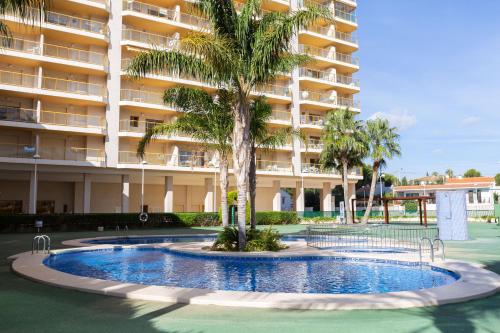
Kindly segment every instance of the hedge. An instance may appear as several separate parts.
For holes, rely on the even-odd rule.
[[[139,222],[139,213],[129,213],[69,214],[32,215],[30,214],[0,215],[0,232],[34,232],[34,228],[35,220],[40,219],[43,221],[43,232],[97,230],[101,225],[106,229],[115,229],[118,225],[121,229],[126,226],[130,229],[147,228],[187,227],[202,226],[221,226],[220,217],[218,213],[196,213],[150,213],[148,221],[144,223]],[[278,224],[297,224],[299,220],[295,212],[257,212],[256,216],[257,224],[261,225]]]

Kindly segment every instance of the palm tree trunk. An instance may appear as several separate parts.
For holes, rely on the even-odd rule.
[[[223,155],[221,159],[219,167],[220,169],[220,180],[221,202],[221,211],[222,223],[223,227],[227,227],[229,225],[228,208],[227,194],[228,190],[228,165],[227,156]]]
[[[351,213],[350,200],[348,186],[348,168],[347,161],[343,161],[342,163],[343,171],[343,176],[342,174],[343,180],[344,204],[345,208],[346,218],[347,224],[352,224],[353,222],[352,216]]]
[[[363,217],[362,223],[366,224],[367,223],[368,223],[369,216],[371,212],[372,208],[375,191],[376,187],[376,183],[379,169],[379,164],[376,162],[374,162],[373,167],[372,177],[370,189],[369,197],[365,213]]]
[[[246,245],[246,212],[247,190],[247,185],[249,166],[250,140],[249,136],[250,124],[250,109],[248,99],[244,96],[240,96],[240,100],[238,103],[234,116],[235,118],[233,134],[233,165],[234,175],[236,179],[237,192],[238,222],[238,240],[239,250],[243,251]]]
[[[254,144],[251,147],[250,157],[249,176],[249,181],[250,203],[250,223],[252,231],[256,228],[256,206],[255,208],[256,201],[256,159],[255,161],[256,155],[256,148]]]

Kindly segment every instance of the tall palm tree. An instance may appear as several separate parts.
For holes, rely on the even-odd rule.
[[[164,96],[164,102],[173,106],[185,112],[175,122],[167,124],[159,124],[148,130],[143,137],[138,146],[138,154],[142,157],[145,153],[146,147],[151,141],[159,136],[166,135],[171,135],[179,133],[190,135],[208,147],[214,149],[219,155],[220,186],[221,194],[221,213],[223,226],[228,226],[228,204],[227,200],[228,184],[228,166],[232,148],[231,141],[233,127],[232,106],[235,95],[231,92],[223,89],[218,90],[217,94],[213,96],[202,90],[183,87],[177,87],[166,90]]]
[[[388,120],[378,118],[376,119],[366,121],[366,139],[368,140],[369,150],[369,154],[372,161],[372,177],[368,202],[365,213],[362,220],[363,223],[367,223],[371,211],[375,192],[377,178],[381,167],[385,165],[386,161],[401,154],[401,148],[399,144],[399,135],[397,132],[397,128],[390,126]]]
[[[50,2],[49,0],[0,0],[0,15],[10,14],[19,18],[24,22],[32,24],[43,15],[44,10],[46,10]],[[0,20],[0,37],[6,37],[7,42],[9,42],[11,36],[11,32],[7,24],[2,20]]]
[[[334,168],[339,170],[342,174],[345,210],[347,223],[353,223],[353,218],[351,214],[350,199],[348,193],[348,175],[351,168],[362,165],[362,159],[366,156],[368,149],[365,131],[362,121],[356,120],[353,113],[348,110],[338,110],[327,113],[327,115],[322,137],[324,144],[324,148],[321,154],[321,162],[325,168]]]
[[[289,72],[297,66],[309,60],[307,56],[293,52],[291,42],[298,30],[306,27],[321,18],[332,20],[333,16],[328,8],[310,7],[289,13],[273,12],[262,12],[261,0],[247,0],[238,13],[233,0],[199,0],[193,4],[195,10],[208,20],[211,29],[205,32],[193,32],[182,38],[174,50],[157,49],[142,53],[133,59],[128,69],[129,74],[138,77],[151,73],[157,73],[165,70],[182,75],[187,75],[217,86],[229,87],[235,91],[236,100],[233,106],[234,129],[233,134],[233,167],[238,193],[238,214],[239,246],[242,251],[246,245],[245,224],[246,198],[250,155],[250,109],[251,93],[260,85],[272,82],[283,72]]]
[[[445,172],[446,176],[449,178],[453,178],[454,176],[454,171],[450,168],[448,168]]]
[[[257,149],[272,150],[286,145],[292,136],[298,134],[290,127],[271,132],[267,126],[267,122],[272,116],[272,106],[266,102],[265,98],[259,98],[251,103],[250,138],[250,162],[248,178],[249,183],[250,203],[250,221],[251,229],[256,229],[256,155]]]

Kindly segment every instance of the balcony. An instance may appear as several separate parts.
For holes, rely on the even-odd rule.
[[[29,144],[22,144],[12,143],[0,142],[0,157],[7,158],[23,158],[25,159],[30,158],[32,159],[35,154],[33,150],[33,145]]]
[[[305,101],[309,101],[322,103],[329,104],[336,104],[336,98],[334,94],[330,91],[319,91],[304,90],[300,91],[300,100]]]
[[[282,122],[287,123],[291,123],[292,118],[291,117],[291,112],[287,111],[283,111],[273,110],[271,115],[269,119],[271,121]]]
[[[98,116],[79,114],[68,113],[49,111],[42,110],[40,114],[40,123],[61,126],[67,126],[87,128],[92,128],[105,129],[105,121],[104,117]]]
[[[98,21],[86,19],[68,15],[50,11],[48,11],[45,17],[45,22],[64,27],[83,31],[103,35],[107,35],[107,28],[105,23]]]
[[[257,171],[268,172],[291,173],[293,172],[292,163],[288,161],[281,161],[261,160],[257,160],[256,163]]]
[[[198,28],[205,29],[211,28],[209,22],[205,19],[197,16],[184,13],[175,10],[136,1],[123,1],[123,11],[130,11],[142,14],[153,17],[157,19],[162,19],[175,22],[180,23]]]
[[[35,88],[37,81],[38,77],[36,75],[21,73],[23,72],[17,72],[0,70],[0,84],[2,84],[27,88]]]
[[[350,22],[355,24],[357,23],[357,19],[356,15],[352,12],[349,12],[338,9],[335,9],[335,18]]]
[[[325,123],[325,118],[321,116],[313,115],[301,115],[300,120],[302,125],[307,125],[318,126],[323,127]]]
[[[74,48],[70,48],[52,44],[43,44],[43,55],[51,57],[84,63],[102,66],[105,66],[107,58],[106,54],[97,52],[90,51]]]
[[[340,85],[346,86],[343,88],[350,88],[346,90],[359,91],[359,80],[354,79],[350,76],[342,75],[329,71],[323,71],[314,69],[306,68],[300,68],[299,74],[301,78],[304,78],[317,80],[331,83],[335,86]]]
[[[301,166],[301,172],[304,174],[318,174],[335,175],[339,175],[339,173],[335,170],[331,168],[324,168],[321,164],[315,163],[302,163]]]
[[[0,121],[24,122],[29,123],[36,123],[37,119],[36,110],[7,106],[0,105]]]
[[[138,133],[143,134],[156,126],[156,125],[163,124],[163,122],[140,121],[138,121],[127,119],[122,119],[121,121],[120,119],[119,129],[120,131]]]
[[[72,147],[65,149],[61,149],[57,147],[45,147],[41,146],[39,150],[39,154],[41,159],[53,160],[70,161],[83,162],[102,163],[105,161],[105,157],[104,150],[100,149],[95,149],[79,147]]]
[[[283,85],[268,84],[264,85],[258,86],[254,88],[253,92],[257,94],[274,95],[286,97],[288,98],[291,97],[291,93],[288,85]]]
[[[163,94],[149,91],[139,90],[125,89],[121,89],[120,94],[120,99],[123,101],[127,101],[131,102],[140,103],[152,104],[160,106],[164,106],[163,98]]]
[[[337,106],[345,108],[356,109],[358,109],[359,110],[361,106],[359,101],[355,100],[351,98],[341,97],[337,97]]]
[[[308,138],[305,143],[302,144],[302,147],[308,150],[323,150],[324,145],[322,141],[321,140]]]
[[[144,160],[148,165],[182,168],[214,168],[217,164],[212,155],[201,152],[181,152],[178,154],[150,153],[145,153]],[[119,163],[126,164],[139,164],[143,161],[137,154],[137,152],[131,151],[119,151]]]
[[[341,62],[346,64],[355,66],[359,66],[359,59],[354,57],[349,54],[337,52],[333,52],[330,48],[321,48],[313,46],[303,44],[299,44],[299,52],[305,53],[313,57],[319,57],[327,59],[333,61]]]
[[[79,81],[70,80],[58,78],[48,77],[42,77],[42,89],[75,94],[84,95],[90,96],[103,97],[105,93],[105,86],[101,84],[97,84]]]
[[[40,48],[40,43],[36,41],[29,40],[18,38],[13,38],[9,39],[5,37],[0,37],[0,45],[4,50],[8,50],[20,52],[32,55],[41,55]]]
[[[122,32],[122,40],[127,41],[137,42],[138,43],[145,44],[149,47],[169,48],[170,49],[177,47],[179,40],[166,36],[126,28]]]

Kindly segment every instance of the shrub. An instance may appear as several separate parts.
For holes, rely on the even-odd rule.
[[[299,219],[296,212],[290,212],[284,211],[276,212],[256,212],[256,225],[269,225],[292,224],[299,224]]]
[[[271,251],[278,251],[287,247],[281,243],[279,232],[270,228],[263,230],[253,230],[247,229],[246,233],[247,239],[247,243],[244,251],[250,252]],[[212,246],[212,250],[217,251],[237,251],[239,242],[238,235],[238,229],[235,227],[225,227],[224,230],[219,233],[216,240]]]
[[[416,211],[418,210],[418,206],[417,201],[410,200],[412,201],[406,201],[403,203],[403,207],[404,205],[406,211]]]

